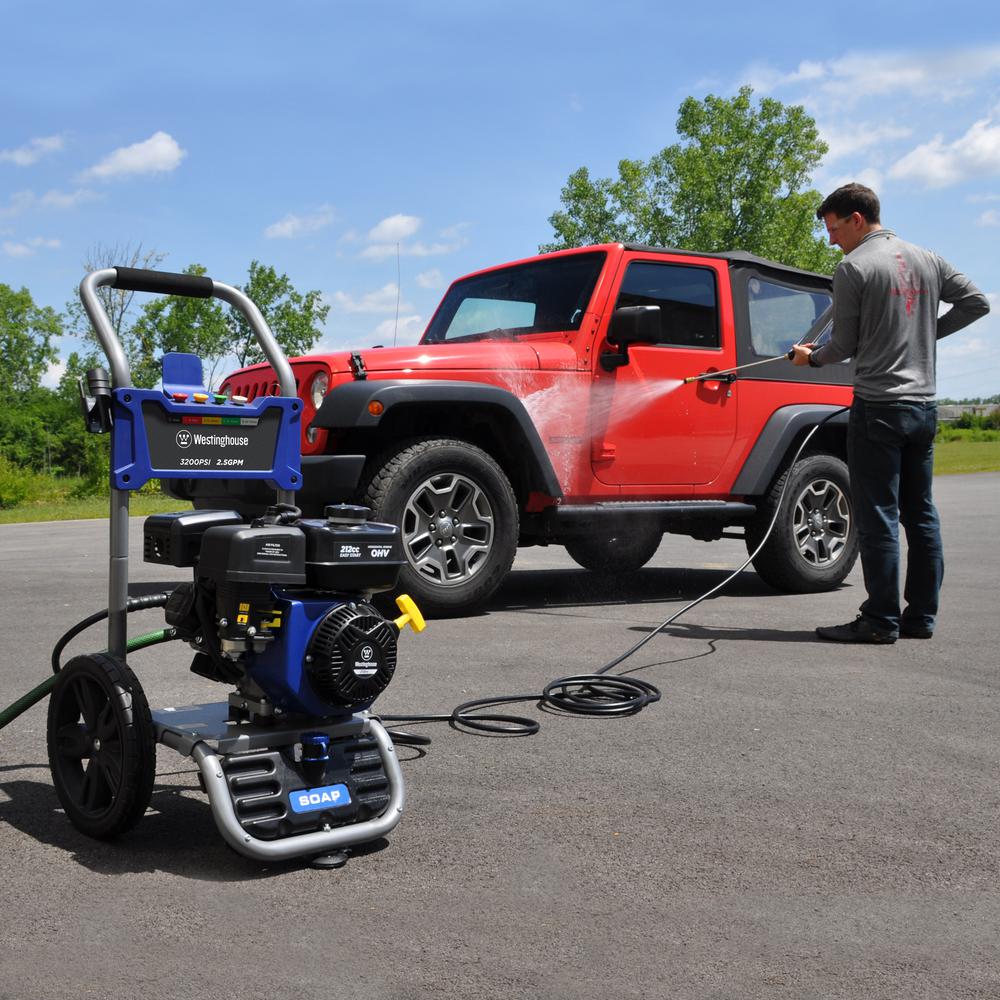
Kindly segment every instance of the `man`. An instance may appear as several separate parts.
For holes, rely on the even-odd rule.
[[[816,213],[826,226],[831,244],[839,246],[845,254],[833,278],[833,328],[831,340],[821,347],[796,345],[794,364],[818,366],[855,358],[854,397],[848,428],[848,464],[867,597],[856,620],[845,625],[816,628],[819,637],[829,641],[882,644],[894,643],[899,635],[929,640],[934,632],[944,566],[938,515],[932,500],[933,443],[937,421],[935,374],[936,341],[962,328],[990,311],[986,297],[965,277],[933,252],[905,242],[880,224],[880,203],[873,190],[855,182],[838,188],[823,201]],[[905,607],[900,612],[898,524],[906,530],[908,560],[904,591]],[[938,319],[939,300],[953,307]]]

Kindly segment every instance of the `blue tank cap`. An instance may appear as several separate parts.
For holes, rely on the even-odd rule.
[[[301,734],[302,761],[329,761],[329,746],[330,738],[326,733],[318,732],[309,732]]]

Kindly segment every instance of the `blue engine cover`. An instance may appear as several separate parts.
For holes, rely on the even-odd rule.
[[[275,638],[260,654],[248,653],[246,657],[247,673],[277,706],[286,712],[320,718],[344,716],[369,707],[391,678],[395,665],[397,628],[364,603],[350,604],[346,601],[294,596],[276,588],[273,592],[275,617],[280,616],[281,626],[273,630]]]

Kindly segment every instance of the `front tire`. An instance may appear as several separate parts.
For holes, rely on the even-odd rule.
[[[776,589],[796,593],[828,591],[840,585],[854,566],[858,553],[858,532],[850,495],[848,470],[844,462],[833,455],[811,455],[803,458],[777,478],[746,532],[747,554],[752,554],[763,538],[781,497],[781,505],[772,533],[752,563],[759,576]]]
[[[399,589],[410,594],[425,613],[456,614],[481,604],[496,592],[511,567],[516,552],[519,529],[518,505],[510,484],[502,469],[487,453],[469,443],[452,439],[429,438],[410,442],[381,457],[365,491],[363,502],[373,510],[374,519],[399,525],[406,561],[399,578]]]

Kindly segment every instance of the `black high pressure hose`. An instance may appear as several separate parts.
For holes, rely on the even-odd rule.
[[[447,722],[454,728],[507,736],[528,736],[539,732],[540,724],[533,719],[512,715],[478,711],[499,705],[527,701],[568,714],[595,716],[623,716],[635,714],[663,697],[660,690],[650,683],[633,677],[607,676],[608,672],[633,655],[680,617],[721,590],[750,564],[769,539],[781,510],[790,477],[785,476],[772,517],[759,544],[741,565],[716,585],[674,613],[626,651],[592,673],[571,675],[551,681],[540,694],[533,694],[487,697],[464,702],[447,714],[423,715],[378,715],[382,721],[396,723]],[[807,433],[787,467],[793,467],[813,435],[832,418],[850,409],[847,405],[830,412]],[[404,745],[427,745],[432,741],[424,735],[392,730],[394,741]]]
[[[72,626],[56,643],[51,654],[51,662],[53,673],[58,673],[61,668],[61,653],[73,638],[88,628],[109,617],[109,609],[106,608],[91,615]],[[125,607],[126,613],[152,608],[165,606],[170,596],[167,592],[128,599]]]

